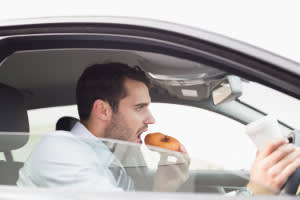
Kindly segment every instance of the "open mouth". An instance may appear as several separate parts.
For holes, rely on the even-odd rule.
[[[137,143],[142,144],[142,140],[141,137],[142,133],[140,133],[139,135],[138,133],[137,139]]]
[[[137,143],[142,144],[143,142],[141,138],[142,133],[146,132],[148,129],[147,128],[143,130],[137,135]]]

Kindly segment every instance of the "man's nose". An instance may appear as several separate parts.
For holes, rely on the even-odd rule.
[[[155,123],[155,119],[150,111],[147,117],[144,121],[145,124],[154,124]]]

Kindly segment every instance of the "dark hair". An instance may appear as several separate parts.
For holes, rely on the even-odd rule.
[[[94,101],[98,99],[101,99],[108,102],[112,108],[113,112],[117,112],[120,100],[127,96],[127,92],[125,86],[124,88],[124,83],[127,78],[130,79],[142,82],[149,88],[151,87],[150,81],[142,70],[138,67],[131,67],[125,64],[117,63],[110,63],[106,64],[97,64],[87,67],[80,77],[77,83],[76,93],[76,97],[78,108],[79,115],[81,120],[85,120],[89,118]]]

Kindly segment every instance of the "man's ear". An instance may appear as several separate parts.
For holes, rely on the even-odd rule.
[[[104,101],[100,99],[98,99],[95,101],[94,102],[92,110],[95,116],[100,119],[104,121],[110,120],[111,119],[112,111],[111,107],[108,102]]]

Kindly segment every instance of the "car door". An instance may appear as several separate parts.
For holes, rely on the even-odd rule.
[[[17,52],[30,52],[48,50],[81,49],[110,50],[143,52],[179,58],[204,65],[223,71],[225,76],[230,74],[274,88],[295,98],[300,98],[300,87],[298,83],[300,79],[299,64],[276,56],[267,52],[215,34],[183,26],[147,20],[114,18],[99,18],[91,20],[78,18],[71,21],[60,19],[59,22],[54,21],[41,21],[1,26],[0,31],[1,40],[0,45],[0,59],[3,64]],[[18,65],[19,73],[11,71],[0,72],[0,81],[23,90],[28,96],[27,110],[54,106],[75,104],[72,90],[74,85],[60,91],[66,92],[65,97],[58,102],[53,100],[53,96],[57,96],[59,90],[52,90],[47,87],[47,83],[31,90],[27,90],[30,85],[22,85],[18,80],[22,79],[29,67]],[[224,115],[241,123],[246,124],[261,117],[265,114],[238,100],[234,101],[233,104],[225,104],[217,107],[212,105],[210,97],[198,102],[179,98],[169,94],[164,95],[159,91],[152,90],[151,93],[152,101],[161,103],[168,102],[203,108]],[[78,73],[82,69],[68,68],[67,74]],[[188,71],[183,67],[179,69],[173,69],[174,73]],[[147,71],[154,74],[155,70],[148,66]],[[41,95],[30,96],[33,92]],[[40,77],[30,77],[35,80]],[[292,129],[286,125],[286,129]]]

